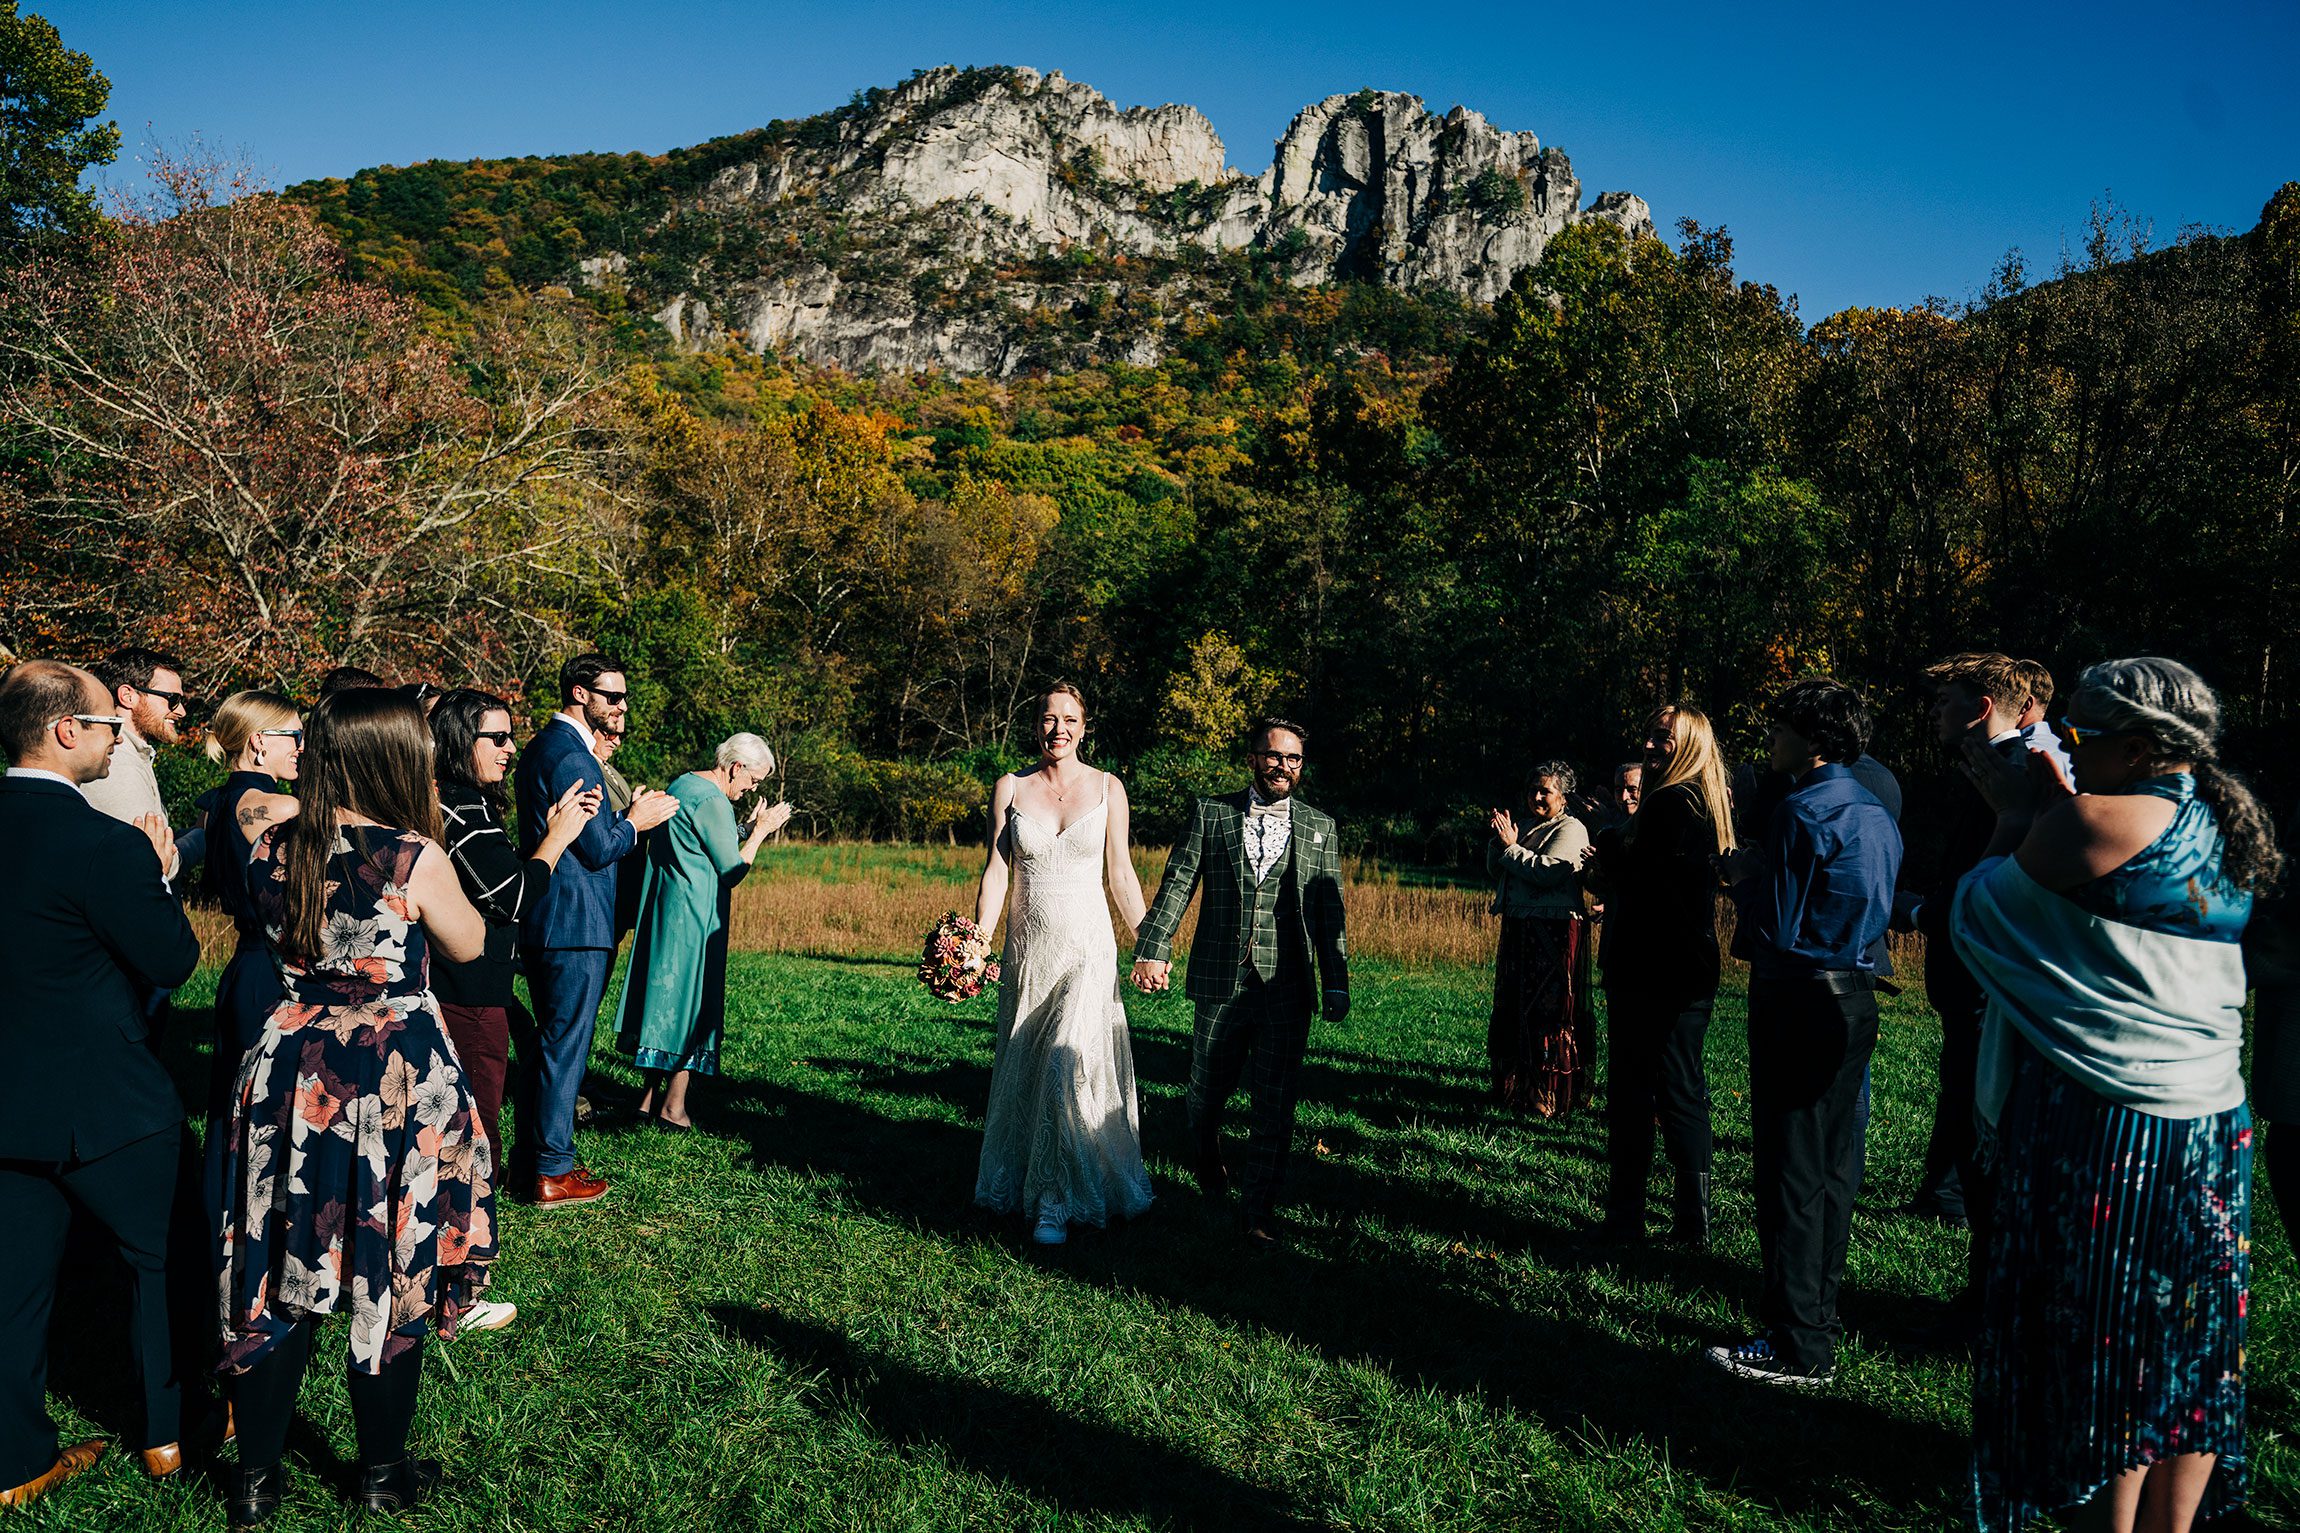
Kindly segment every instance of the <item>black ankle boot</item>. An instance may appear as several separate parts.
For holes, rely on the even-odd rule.
[[[1680,1174],[1675,1202],[1671,1238],[1678,1243],[1699,1249],[1706,1249],[1710,1239],[1710,1195],[1711,1177],[1709,1173],[1699,1173],[1688,1176]]]
[[[270,1466],[253,1469],[235,1467],[230,1473],[226,1503],[226,1526],[235,1529],[256,1527],[267,1521],[278,1509],[281,1502],[285,1471],[276,1463]]]
[[[390,1513],[409,1510],[434,1493],[443,1476],[438,1464],[430,1460],[403,1458],[393,1463],[362,1466],[359,1502],[367,1511]]]

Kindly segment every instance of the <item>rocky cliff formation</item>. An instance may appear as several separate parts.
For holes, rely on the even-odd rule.
[[[939,367],[994,375],[1115,358],[1154,360],[1173,328],[1217,305],[1242,270],[1302,285],[1362,281],[1489,302],[1568,224],[1594,218],[1649,233],[1650,213],[1638,197],[1608,192],[1587,209],[1566,155],[1458,106],[1439,118],[1414,96],[1370,91],[1328,98],[1297,115],[1259,178],[1229,170],[1223,144],[1203,115],[1185,105],[1120,111],[1092,88],[1034,70],[937,68],[820,118],[777,127],[655,222],[635,247],[584,259],[585,282],[623,286],[683,343],[714,344],[726,337],[860,370]]]

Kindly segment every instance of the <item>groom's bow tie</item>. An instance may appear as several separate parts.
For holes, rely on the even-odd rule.
[[[1290,799],[1269,803],[1253,798],[1249,798],[1248,813],[1250,818],[1283,818],[1290,819]]]

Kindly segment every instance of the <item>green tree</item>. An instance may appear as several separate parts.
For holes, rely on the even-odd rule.
[[[19,14],[19,0],[0,0],[0,255],[46,233],[87,233],[101,218],[93,195],[78,184],[83,171],[113,162],[121,137],[115,123],[93,121],[109,102],[110,84],[85,53],[66,48],[56,28],[42,16]]]

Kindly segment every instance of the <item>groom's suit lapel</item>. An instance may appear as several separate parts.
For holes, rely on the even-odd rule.
[[[1220,800],[1226,812],[1222,821],[1226,842],[1228,863],[1242,900],[1250,891],[1249,866],[1244,841],[1244,825],[1247,811],[1248,795],[1242,791]]]

